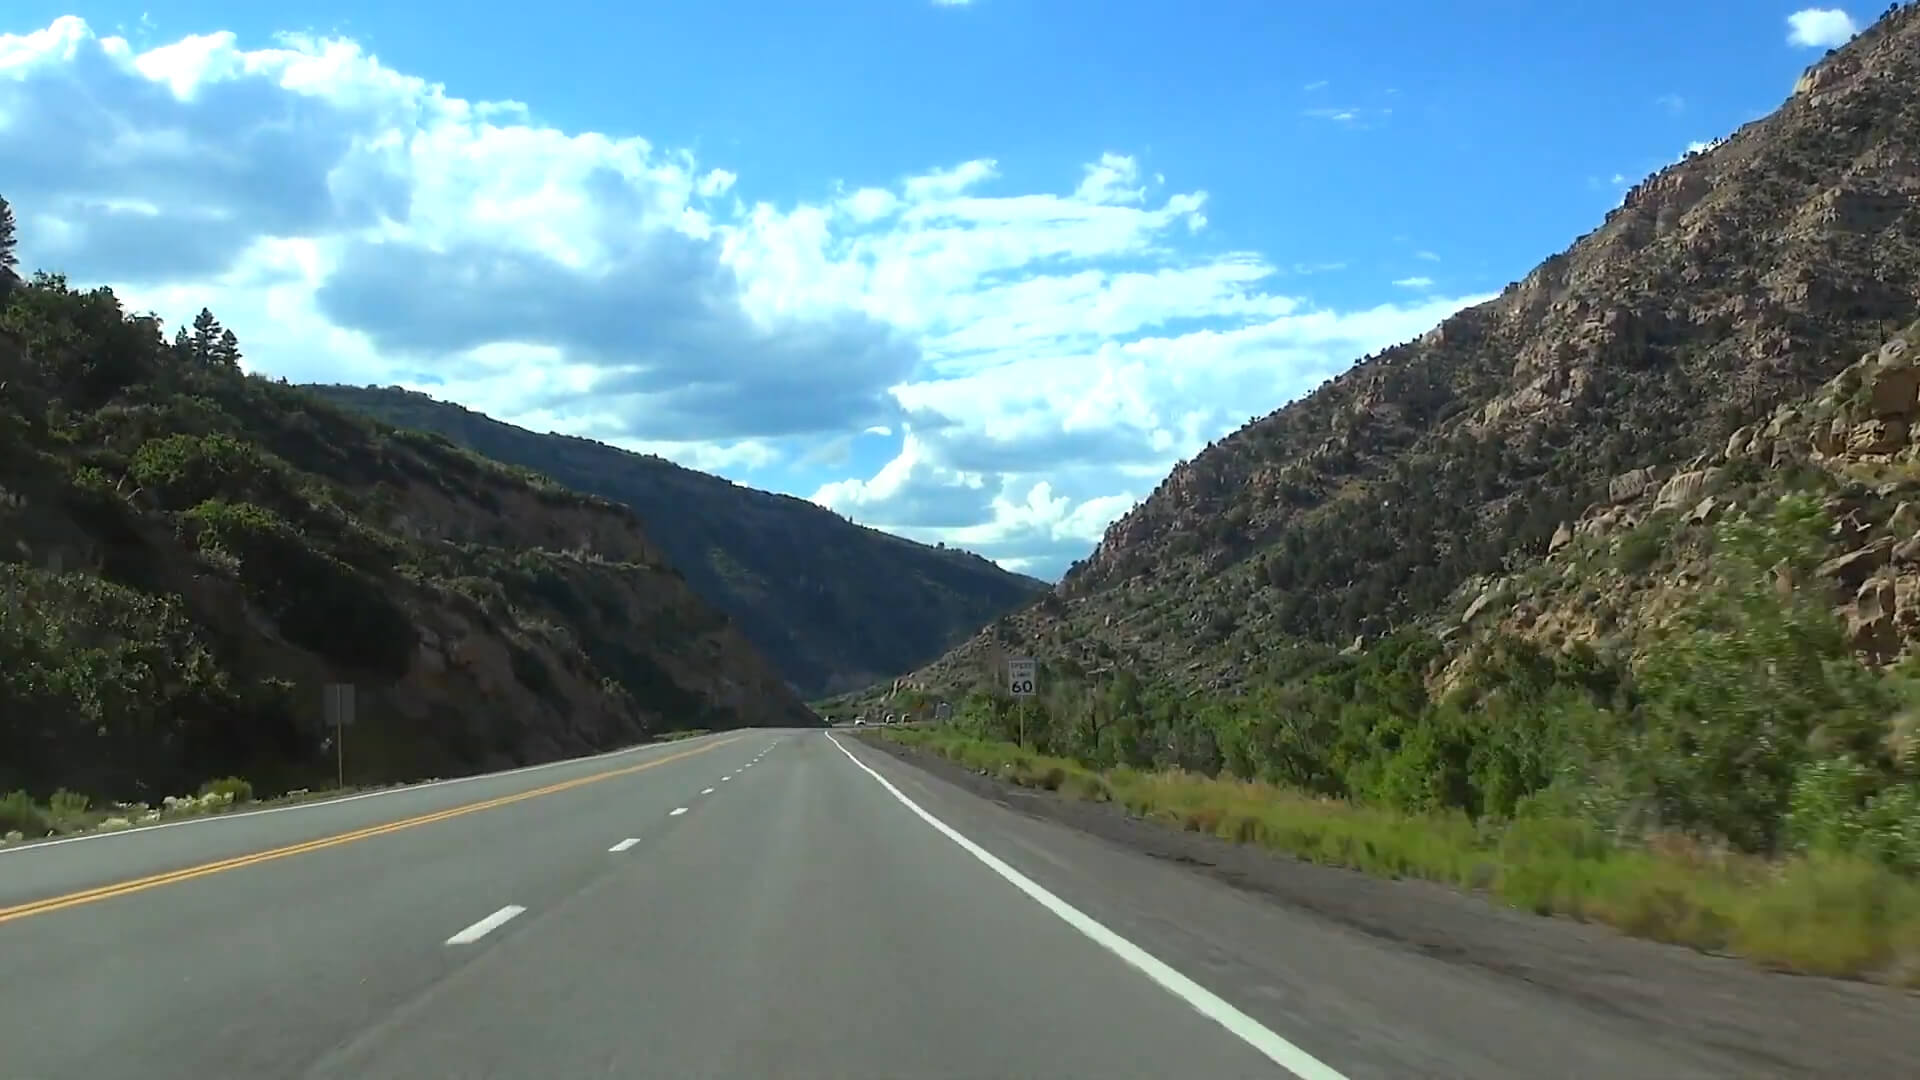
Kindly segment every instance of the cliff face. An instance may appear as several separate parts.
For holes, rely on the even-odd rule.
[[[1555,532],[1636,469],[1667,470],[1724,447],[1734,432],[1809,394],[1914,318],[1920,264],[1920,14],[1907,5],[1810,70],[1778,111],[1636,185],[1600,226],[1481,306],[1460,312],[1418,339],[1367,357],[1308,396],[1244,427],[1176,468],[1149,499],[1115,523],[1047,603],[1008,618],[908,681],[928,685],[972,682],[998,650],[1014,649],[1096,670],[1127,666],[1206,686],[1233,686],[1259,665],[1265,642],[1299,637],[1346,645],[1434,615],[1469,581],[1544,554]]]
[[[16,291],[0,319],[0,682],[0,790],[70,788],[127,799],[184,791],[215,775],[240,774],[264,791],[330,780],[321,686],[350,681],[359,688],[348,780],[366,783],[501,767],[623,745],[668,728],[814,723],[813,715],[729,620],[699,599],[627,509],[476,456],[435,437],[398,431],[331,407],[299,389],[245,375],[206,342],[165,344],[152,321],[125,316],[109,292],[79,293],[50,278]]]
[[[975,553],[925,546],[851,523],[808,501],[748,488],[667,461],[572,437],[536,434],[424,395],[395,388],[316,386],[311,390],[340,405],[399,426],[433,432],[491,458],[539,472],[573,488],[631,506],[701,598],[729,615],[800,692],[813,698],[864,686],[927,662],[1000,615],[1027,602],[1047,588],[1042,582],[1003,570]]]

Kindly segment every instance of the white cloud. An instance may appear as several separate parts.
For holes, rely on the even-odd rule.
[[[1429,250],[1419,250],[1414,253],[1414,257],[1423,261],[1436,262],[1441,261],[1441,257],[1437,254]]]
[[[1395,280],[1391,283],[1398,287],[1420,290],[1430,289],[1434,284],[1434,279],[1424,276],[1412,276]]]
[[[1688,156],[1710,152],[1727,142],[1727,137],[1717,137],[1709,140],[1694,140],[1689,142],[1685,150],[1674,158],[1675,162],[1685,160]]]
[[[1317,91],[1326,88],[1329,84],[1328,80],[1323,79],[1310,82],[1303,86],[1303,91],[1310,92]]]
[[[1859,32],[1859,27],[1842,8],[1806,8],[1787,15],[1789,44],[1799,47],[1828,48],[1843,45]]]
[[[1373,108],[1358,106],[1311,107],[1302,111],[1302,115],[1314,119],[1323,120],[1359,130],[1369,130],[1377,127],[1393,114],[1390,107]]]
[[[250,362],[292,380],[395,384],[422,389],[530,428],[588,436],[749,481],[772,468],[823,503],[904,535],[972,546],[1008,565],[1053,575],[1185,455],[1341,370],[1357,355],[1418,334],[1475,297],[1432,297],[1359,311],[1332,309],[1275,282],[1337,266],[1206,247],[1206,191],[1173,189],[1127,154],[1105,153],[1050,191],[1007,191],[993,159],[954,162],[910,176],[822,186],[817,199],[775,204],[747,176],[636,136],[546,128],[521,103],[468,101],[382,64],[350,41],[285,35],[272,48],[244,49],[230,33],[190,37],[142,50],[69,17],[33,34],[0,37],[0,156],[28,262],[114,286],[131,306],[181,321],[206,304],[239,333]],[[897,439],[893,460],[848,479],[854,458]]]

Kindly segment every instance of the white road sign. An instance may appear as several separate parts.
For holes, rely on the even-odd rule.
[[[1010,694],[1017,697],[1029,697],[1034,695],[1036,689],[1037,667],[1035,660],[1031,658],[1009,658],[1008,663],[1009,685]]]

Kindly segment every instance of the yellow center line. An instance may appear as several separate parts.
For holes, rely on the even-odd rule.
[[[0,923],[139,892],[167,885],[395,832],[567,790],[634,773],[700,754],[738,740],[739,735],[695,748],[610,771],[564,781],[531,790],[453,807],[445,810],[256,853],[239,856],[0,909]]]

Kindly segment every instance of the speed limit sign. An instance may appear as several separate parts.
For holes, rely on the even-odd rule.
[[[1016,658],[1008,660],[1009,688],[1011,694],[1016,697],[1029,697],[1035,695],[1037,667],[1035,660],[1031,658]]]

